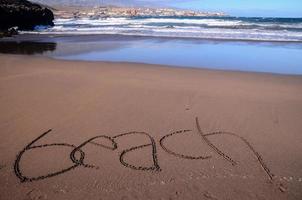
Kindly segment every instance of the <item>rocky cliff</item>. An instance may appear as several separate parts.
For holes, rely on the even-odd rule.
[[[34,3],[32,3],[26,0],[0,0],[0,30],[6,30],[12,27],[17,26],[21,30],[29,30],[33,29],[37,25],[48,25],[53,26],[54,15],[50,9],[46,8]]]

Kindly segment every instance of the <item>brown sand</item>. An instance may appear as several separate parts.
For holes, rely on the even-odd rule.
[[[302,77],[253,73],[214,71],[195,69],[176,68],[138,64],[60,61],[46,58],[20,56],[0,55],[0,199],[97,199],[239,199],[302,199]],[[41,138],[37,137],[52,128]]]

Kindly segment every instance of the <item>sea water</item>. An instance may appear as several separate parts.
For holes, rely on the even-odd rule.
[[[302,74],[302,18],[257,18],[235,17],[154,17],[148,17],[110,18],[104,18],[94,19],[86,18],[56,19],[54,27],[43,28],[39,27],[34,31],[21,33],[48,37],[50,41],[54,43],[55,49],[44,53],[49,56],[61,59],[103,61],[114,61],[135,62],[178,66],[230,70],[277,73],[286,74]]]
[[[96,19],[84,18],[56,19],[54,28],[40,29],[42,28],[36,29],[36,33],[45,34],[112,34],[131,35],[142,36],[165,37],[199,38],[206,39],[248,40],[263,41],[302,41],[302,18],[262,18],[240,17],[157,17],[140,17],[102,18]]]

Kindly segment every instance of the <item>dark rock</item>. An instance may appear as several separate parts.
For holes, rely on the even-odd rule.
[[[32,3],[26,0],[0,0],[0,30],[7,30],[12,27],[16,27],[17,26],[19,30],[32,30],[37,25],[53,26],[54,15],[50,9],[43,7],[37,4]]]
[[[18,34],[18,30],[17,27],[11,27],[13,28],[8,28],[10,29],[0,31],[0,38],[3,37],[12,37],[10,36],[17,35]]]

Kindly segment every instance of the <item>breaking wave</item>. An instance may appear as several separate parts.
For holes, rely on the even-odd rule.
[[[291,41],[302,42],[302,18],[255,18],[233,17],[133,17],[129,18],[106,18],[92,19],[88,18],[70,19],[56,19],[54,27],[43,28],[39,27],[34,31],[29,33],[48,34],[73,34],[77,35],[86,34],[110,34],[131,35],[161,37],[173,37],[190,38],[213,39],[243,40],[276,41]]]

